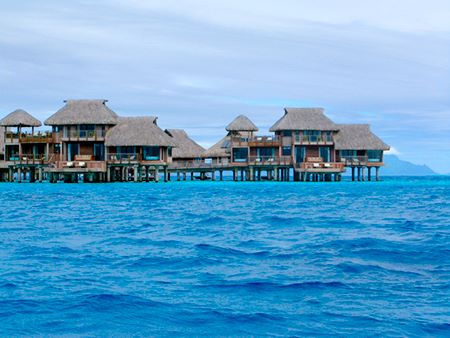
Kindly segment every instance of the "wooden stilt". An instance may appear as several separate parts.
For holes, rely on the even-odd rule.
[[[159,168],[159,166],[156,166],[155,168],[154,175],[154,179],[155,183],[158,183],[160,179]],[[165,170],[166,172],[166,168],[164,168]]]

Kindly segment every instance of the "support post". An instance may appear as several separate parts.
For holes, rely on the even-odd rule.
[[[375,168],[376,172],[376,181],[379,181],[380,180],[379,171],[380,167],[377,167]]]
[[[134,182],[138,182],[139,178],[138,170],[138,166],[136,164],[134,167]]]
[[[156,165],[154,175],[154,179],[155,183],[158,183],[160,179],[159,174],[159,167],[157,166]],[[165,172],[167,169],[168,168],[164,168]]]

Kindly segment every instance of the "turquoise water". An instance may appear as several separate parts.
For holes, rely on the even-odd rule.
[[[397,178],[381,182],[351,183],[268,183],[201,182],[85,184],[0,184],[0,335],[76,335],[235,336],[288,335],[431,336],[450,336],[450,178],[423,179]]]

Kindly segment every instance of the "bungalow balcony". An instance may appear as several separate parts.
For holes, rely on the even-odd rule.
[[[312,136],[304,135],[300,137],[294,137],[294,142],[295,144],[304,145],[333,145],[334,143],[333,137],[331,135],[325,136]]]
[[[233,164],[234,165],[241,165],[262,166],[287,166],[292,165],[292,158],[289,156],[250,156],[247,158],[239,159],[235,158]]]
[[[383,166],[384,164],[383,160],[380,158],[370,158],[367,156],[340,156],[340,161],[346,166],[361,166],[374,167]]]
[[[106,161],[89,161],[81,160],[77,159],[73,161],[56,161],[53,167],[48,170],[51,172],[61,172],[74,173],[97,172],[106,172]]]
[[[279,147],[281,144],[281,138],[277,136],[256,136],[254,137],[245,138],[243,137],[232,137],[231,139],[231,143],[234,148],[234,146],[238,147],[240,146],[257,147]]]
[[[63,132],[61,136],[60,134],[60,139],[65,142],[70,141],[104,141],[106,133],[106,131],[104,130],[71,130],[69,131]]]
[[[340,162],[333,162],[323,161],[323,157],[307,157],[305,162],[296,163],[294,167],[295,167],[296,171],[302,172],[317,173],[340,173],[345,171],[345,167],[344,163]]]
[[[5,157],[5,161],[15,165],[31,165],[48,164],[49,162],[48,157],[44,154],[10,154]]]
[[[156,164],[164,164],[165,162],[158,156],[145,155],[137,153],[109,153],[107,157],[107,163],[122,164],[135,163]]]
[[[295,169],[301,172],[320,173],[340,173],[345,171],[345,167],[344,163],[338,162],[305,162],[295,165]]]
[[[53,141],[53,135],[51,132],[47,132],[41,133],[42,132],[34,133],[20,133],[6,132],[5,135],[5,143],[8,144],[31,143],[52,143]]]

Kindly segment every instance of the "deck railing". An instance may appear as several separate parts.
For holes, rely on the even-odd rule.
[[[55,167],[58,169],[74,170],[72,169],[84,170],[105,171],[106,169],[106,163],[103,161],[59,161],[55,163]]]
[[[137,162],[142,160],[142,156],[140,154],[134,153],[109,153],[106,159],[110,162],[118,163]]]
[[[340,158],[342,163],[343,163],[347,166],[372,166],[383,165],[383,160],[379,158],[370,158],[367,156],[341,156]]]
[[[303,171],[319,171],[317,172],[338,171],[342,172],[346,169],[344,163],[340,162],[302,162],[304,163],[297,164],[296,167],[297,168],[301,169]]]
[[[20,133],[9,132],[9,131],[5,133],[5,142],[8,143],[51,143],[53,140],[53,134],[50,132],[45,132],[43,133],[39,132],[34,134],[28,133]]]
[[[295,143],[306,144],[319,144],[317,145],[324,144],[333,144],[333,137],[330,135],[324,136],[320,135],[316,136],[310,135],[303,135],[302,137],[298,136],[295,137]]]
[[[366,156],[341,156],[340,158],[341,162],[345,164],[346,165],[363,165],[367,164],[368,160],[368,157]]]
[[[63,132],[61,137],[65,139],[92,139],[94,140],[98,139],[102,139],[105,137],[106,131],[104,130],[69,130],[71,131]]]
[[[176,161],[172,162],[169,166],[169,169],[199,169],[220,168],[226,168],[230,166],[231,165],[227,162],[221,163],[214,162],[216,163],[209,162],[207,163],[202,161],[194,160],[188,160],[184,161]]]
[[[292,158],[289,156],[250,156],[247,162],[244,162],[250,165],[290,165],[292,162]]]
[[[13,164],[42,164],[48,162],[48,161],[45,154],[20,154],[22,155],[16,154],[12,154],[6,157],[6,161],[10,161],[15,163]]]
[[[145,155],[140,154],[136,153],[109,153],[106,159],[110,162],[119,163],[140,162],[160,162],[162,161],[160,157],[159,156]]]
[[[261,146],[265,147],[270,146],[279,146],[281,140],[280,137],[276,136],[257,136],[253,137],[233,137],[231,138],[231,142],[233,146],[249,146],[256,147]]]
[[[53,135],[50,131],[45,133],[29,134],[24,134],[20,135],[20,137],[19,141],[22,143],[49,143],[53,142]]]

